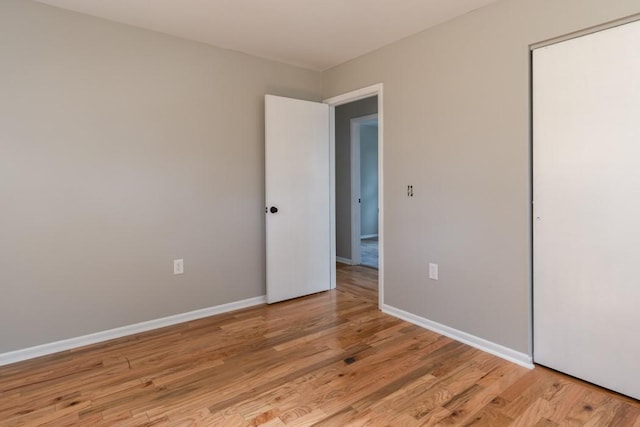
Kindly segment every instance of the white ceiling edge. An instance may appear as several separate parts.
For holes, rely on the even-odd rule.
[[[35,0],[41,3],[145,29],[159,32],[315,71],[324,71],[492,3],[497,0],[267,0]]]

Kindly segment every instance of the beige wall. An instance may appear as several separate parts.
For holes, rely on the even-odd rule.
[[[525,353],[530,353],[530,205],[529,44],[640,12],[638,0],[512,0],[502,1],[386,47],[323,73],[325,98],[380,82],[384,83],[385,302],[390,305]],[[439,263],[440,281],[427,280],[428,262]],[[415,198],[408,199],[404,190],[409,183],[414,186]]]
[[[53,8],[24,0],[1,0],[0,5],[0,349],[0,353],[265,294],[263,95],[268,93],[314,100],[320,99],[321,74]],[[185,274],[172,275],[172,259],[185,258]]]

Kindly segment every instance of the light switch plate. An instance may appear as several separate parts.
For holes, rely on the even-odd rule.
[[[177,259],[173,261],[174,273],[174,275],[183,274],[184,272],[184,263],[183,259]]]

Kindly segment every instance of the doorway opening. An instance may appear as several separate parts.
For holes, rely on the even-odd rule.
[[[378,286],[378,302],[381,307],[384,299],[383,285],[384,271],[383,148],[383,120],[382,83],[324,100],[330,107],[330,117],[331,155],[333,162],[332,204],[335,215],[333,227],[334,233],[333,249],[336,262],[343,266],[364,265],[379,269],[376,275]]]
[[[378,115],[375,113],[350,120],[351,212],[351,260],[353,265],[362,265],[378,269],[378,254],[379,250],[378,229],[379,220],[378,215]]]

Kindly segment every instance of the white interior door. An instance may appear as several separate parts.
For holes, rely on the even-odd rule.
[[[640,397],[640,168],[640,23],[636,22],[538,49],[533,53],[534,211],[534,360],[539,363],[636,398]]]
[[[267,301],[272,303],[331,289],[331,235],[329,113],[329,106],[325,104],[275,96],[265,95],[265,154],[266,186],[266,253]]]

